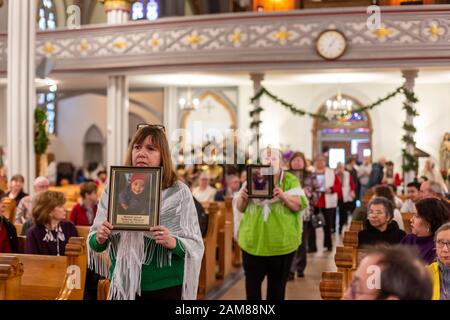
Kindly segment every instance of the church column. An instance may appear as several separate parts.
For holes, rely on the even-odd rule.
[[[128,80],[126,75],[115,75],[108,77],[108,82],[107,95],[108,99],[107,114],[107,168],[113,165],[123,165],[128,144],[129,134],[128,124],[129,120],[129,115]],[[122,24],[127,23],[129,19],[131,6],[134,0],[101,0],[104,2],[107,19],[108,24]]]
[[[405,80],[405,84],[404,84],[407,89],[411,91],[414,91],[415,81],[418,75],[418,70],[402,70],[402,75]],[[404,173],[404,186],[413,181],[417,174],[413,171],[409,171]],[[414,156],[415,152],[415,149],[413,145],[412,145],[407,144],[406,149],[407,153],[413,156]],[[414,117],[410,115],[407,114],[405,123],[408,125],[413,125],[413,121]],[[408,131],[408,135],[412,138],[414,138],[414,133]]]
[[[35,98],[36,93],[35,86],[35,48],[36,26],[36,1],[9,1],[8,10],[8,27],[7,96],[7,155],[6,160],[8,178],[15,174],[22,174],[25,178],[25,190],[30,193],[35,175],[35,167],[36,163],[34,145],[34,122]]]
[[[257,154],[253,154],[253,159],[259,159],[260,145],[260,128],[259,124],[257,124],[260,120],[260,114],[259,110],[261,107],[260,102],[260,98],[253,100],[253,113],[252,122],[256,124],[253,128],[253,133],[252,146],[255,145],[255,150],[253,151]],[[250,77],[253,82],[254,96],[259,93],[262,88],[262,84],[261,84],[264,79],[264,73],[250,73]]]

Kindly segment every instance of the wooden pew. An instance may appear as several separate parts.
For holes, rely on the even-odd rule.
[[[219,260],[218,258],[219,270],[217,276],[219,279],[223,279],[227,277],[231,272],[232,268],[232,241],[233,243],[232,207],[231,198],[226,198],[224,202],[219,204],[220,212],[218,218],[218,252]]]
[[[208,226],[206,235],[204,239],[203,238],[205,249],[204,254],[202,262],[199,280],[198,297],[200,299],[204,298],[205,294],[209,291],[216,286],[216,250],[218,234],[218,213],[219,207],[217,203],[212,202],[207,205],[206,212],[209,216],[208,221]]]
[[[89,226],[76,226],[76,227],[78,234],[79,237],[82,237],[87,240],[89,232],[91,227]]]
[[[354,221],[352,220],[348,231],[358,232],[362,230],[363,230],[364,224],[363,226],[363,221]]]
[[[406,213],[401,213],[403,222],[404,224],[404,231],[408,234],[412,233],[411,232],[411,220],[414,214],[413,212],[408,212]]]
[[[344,276],[342,272],[322,272],[322,279],[320,282],[319,287],[322,299],[325,300],[339,300],[343,298],[344,288],[343,286],[344,280],[343,281]]]
[[[0,254],[0,299],[13,300],[83,300],[87,263],[85,243],[85,239],[80,237],[70,238],[65,250],[66,256],[29,255],[21,254]]]

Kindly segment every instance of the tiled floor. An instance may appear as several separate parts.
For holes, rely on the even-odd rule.
[[[336,269],[334,261],[334,256],[335,252],[329,252],[323,251],[323,234],[322,229],[317,229],[317,236],[318,252],[314,253],[308,254],[308,260],[304,278],[297,278],[293,281],[288,282],[287,286],[286,295],[286,300],[320,300],[319,284],[321,277],[323,271],[335,271]],[[220,299],[223,300],[245,300],[245,278],[243,277],[239,281],[226,292]],[[339,235],[336,235],[333,239],[335,247],[341,243]],[[263,297],[265,294],[266,284],[264,281],[263,286]]]

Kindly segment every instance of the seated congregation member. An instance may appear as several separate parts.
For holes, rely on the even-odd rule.
[[[77,237],[78,233],[72,222],[65,220],[66,215],[64,205],[66,200],[63,193],[49,190],[37,194],[33,202],[33,208],[32,212],[35,225],[27,231],[26,235],[25,254],[31,254],[52,255],[61,256],[65,255],[65,247],[71,237]]]
[[[407,184],[407,198],[404,202],[400,210],[401,214],[402,213],[416,212],[415,204],[420,198],[420,187],[421,187],[420,183],[416,182],[411,182]]]
[[[395,195],[391,187],[386,185],[379,185],[375,187],[375,197],[383,197],[387,199],[393,203],[394,207],[394,211],[393,220],[397,222],[398,225],[401,230],[404,230],[404,224],[400,211],[397,209],[396,204]]]
[[[436,255],[434,237],[436,230],[442,225],[450,221],[450,211],[443,201],[435,198],[427,198],[417,202],[416,205],[417,212],[411,219],[411,227],[412,233],[406,236],[400,243],[417,247],[420,253],[420,257],[428,264],[434,262]]]
[[[85,182],[80,185],[80,195],[82,199],[81,203],[77,203],[73,208],[70,215],[70,220],[76,225],[84,226],[88,226],[92,225],[96,215],[98,198],[97,191],[97,185],[92,182]]]
[[[428,268],[432,277],[433,285],[433,300],[450,300],[449,291],[450,293],[450,223],[446,223],[437,230],[435,234],[435,241],[437,261],[428,266]]]
[[[163,166],[160,218],[160,225],[151,228],[149,232],[135,231],[116,231],[107,220],[109,190],[108,186],[102,194],[95,220],[90,232],[88,249],[89,261],[89,267],[102,276],[107,277],[111,280],[109,295],[111,299],[118,300],[151,299],[163,300],[196,299],[201,264],[204,251],[204,245],[199,226],[198,218],[192,194],[186,185],[178,181],[172,161],[167,139],[163,127],[154,125],[140,126],[131,141],[126,156],[126,165],[136,167]],[[109,257],[111,263],[109,271],[104,261]]]
[[[314,208],[312,204],[318,200],[320,194],[319,187],[315,174],[307,169],[307,165],[305,157],[302,152],[294,152],[291,157],[288,164],[289,170],[299,179],[300,185],[303,189],[308,200],[309,204],[308,208],[303,212],[302,218],[303,220],[302,241],[293,259],[290,271],[289,280],[294,280],[296,271],[298,277],[304,277],[304,273],[307,263],[307,245],[308,234],[311,230],[314,231],[311,225],[311,216],[314,212]]]
[[[22,199],[18,205],[16,209],[15,223],[23,224],[27,221],[32,219],[32,201],[34,197],[32,195],[28,195]],[[42,177],[37,177],[34,181],[33,187],[34,191],[34,195],[44,191],[48,190],[50,184],[48,178],[40,176]]]
[[[404,247],[399,245],[373,248],[362,260],[353,276],[351,283],[344,295],[344,299],[349,300],[430,300],[432,296],[432,285],[430,277],[423,263],[417,256],[417,252],[413,249]],[[374,282],[374,278],[376,270],[380,270],[381,277],[378,289]]]
[[[307,199],[302,193],[299,181],[293,174],[284,171],[281,167],[282,155],[278,149],[266,148],[261,151],[261,164],[270,165],[273,171],[275,184],[273,191],[274,198],[261,200],[253,198],[249,199],[247,187],[245,183],[236,199],[236,207],[243,215],[239,225],[238,236],[238,243],[242,250],[243,265],[245,276],[246,296],[248,300],[262,300],[261,288],[263,280],[267,277],[267,300],[283,300],[285,296],[285,290],[289,275],[291,263],[295,253],[301,243],[302,234],[302,222],[301,211],[307,207]]]
[[[217,190],[209,185],[210,180],[209,176],[207,172],[201,172],[198,178],[198,186],[194,188],[192,192],[195,198],[200,202],[209,202],[214,201],[214,198]]]
[[[14,253],[18,252],[18,242],[16,230],[15,226],[11,223],[6,216],[4,204],[0,202],[0,253]],[[1,201],[2,197],[0,197],[0,201]]]
[[[23,176],[19,174],[15,174],[10,180],[10,189],[6,194],[7,197],[16,201],[16,205],[19,204],[22,199],[23,198],[27,196],[28,194],[23,191],[23,188],[25,180]]]
[[[385,198],[381,197],[376,197],[368,204],[368,218],[365,224],[365,229],[358,233],[358,245],[361,247],[383,243],[390,244],[398,244],[405,237],[406,233],[402,230],[399,229],[397,222],[393,220],[393,212],[394,210],[392,202]]]
[[[224,189],[217,191],[214,197],[214,201],[224,201],[225,197],[232,197],[239,191],[240,187],[240,181],[238,176],[233,174],[227,176],[226,181],[226,186]]]

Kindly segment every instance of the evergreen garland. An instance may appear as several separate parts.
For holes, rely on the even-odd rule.
[[[47,148],[49,144],[49,139],[46,126],[47,122],[47,116],[44,110],[40,108],[36,108],[34,113],[35,125],[35,142],[34,140],[35,147],[35,153],[38,155],[45,154]]]
[[[419,102],[414,92],[408,89],[404,86],[400,86],[392,92],[384,97],[379,99],[373,103],[353,110],[355,112],[363,112],[369,110],[371,110],[401,93],[403,94],[406,100],[403,104],[403,108],[409,116],[415,117],[419,115],[413,104]],[[260,91],[255,96],[251,98],[251,103],[259,99],[264,95],[266,95],[274,101],[282,105],[292,113],[295,115],[303,116],[307,115],[313,118],[324,120],[329,120],[323,113],[316,113],[308,112],[303,109],[297,107],[293,104],[285,101],[268,91],[266,88],[262,87]],[[402,167],[405,172],[413,171],[417,172],[418,168],[418,160],[415,156],[408,153],[405,147],[402,151],[404,162]],[[413,135],[417,130],[414,125],[408,124],[406,122],[402,125],[405,132],[401,140],[406,144],[406,147],[411,146],[417,146],[413,136]],[[249,112],[252,118],[255,114],[260,114],[264,109],[260,107]],[[251,128],[258,126],[263,122],[261,121],[253,121],[250,125]]]

